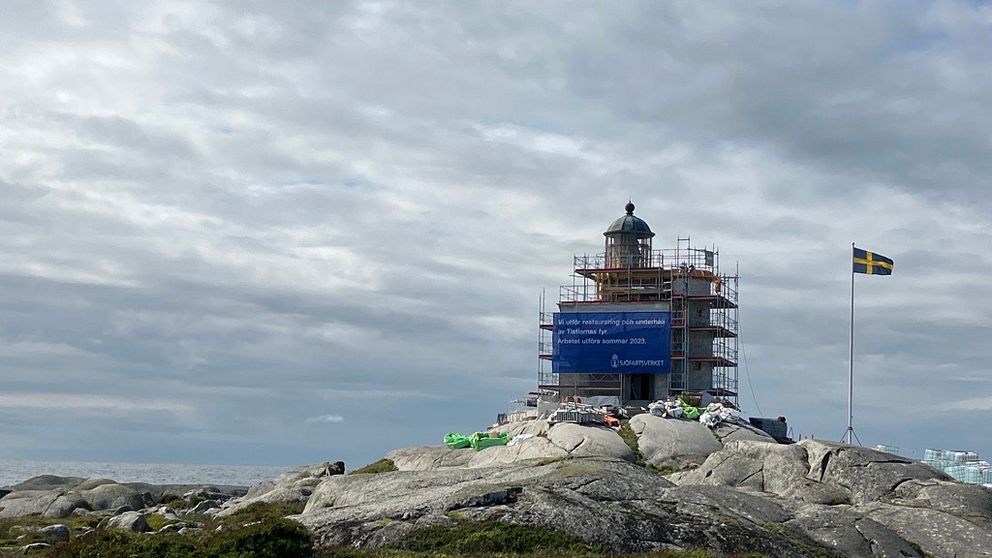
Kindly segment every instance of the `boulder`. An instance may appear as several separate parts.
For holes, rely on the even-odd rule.
[[[91,510],[115,510],[125,506],[134,510],[138,510],[155,503],[148,492],[142,492],[122,484],[113,483],[111,484],[101,484],[91,489],[78,493],[88,503]]]
[[[15,490],[0,500],[0,518],[20,517],[26,515],[43,515],[60,496],[60,492],[45,490]]]
[[[678,468],[697,466],[703,462],[709,455],[722,449],[722,445],[708,428],[697,421],[662,418],[648,414],[640,414],[631,418],[629,424],[631,429],[638,438],[638,447],[646,463],[658,466],[672,466]]]
[[[168,490],[163,493],[162,502],[170,502],[179,507],[192,507],[203,501],[213,501],[219,504],[237,497],[243,497],[253,490],[263,493],[275,485],[273,481],[266,482],[258,483],[247,489],[236,489],[232,486],[221,489],[214,487],[202,487],[191,490]],[[267,484],[271,485],[266,489]],[[182,503],[177,502],[180,499]]]
[[[43,517],[56,518],[65,518],[74,514],[78,508],[85,511],[90,509],[90,504],[80,495],[76,493],[69,493],[57,497],[55,501],[50,504],[43,513]]]
[[[221,507],[217,501],[213,500],[204,500],[197,504],[186,513],[191,514],[205,514],[208,510]]]
[[[567,423],[560,423],[552,426],[549,430],[547,436],[551,443],[566,451],[570,457],[593,457],[613,459],[620,459],[631,462],[636,459],[633,451],[614,430],[606,427],[589,426]]]
[[[36,542],[20,547],[21,553],[26,555],[31,553],[36,550],[44,550],[50,548],[51,544],[43,542]]]
[[[70,530],[68,526],[63,524],[55,524],[39,529],[39,534],[43,536],[48,542],[61,542],[68,541],[70,536]]]
[[[121,529],[133,532],[146,532],[150,530],[146,520],[146,516],[138,512],[130,511],[111,517],[107,522],[107,527]]]
[[[174,532],[178,533],[179,532],[185,529],[188,529],[188,524],[184,522],[178,522],[174,523],[170,523],[163,526],[155,533],[162,534]]]

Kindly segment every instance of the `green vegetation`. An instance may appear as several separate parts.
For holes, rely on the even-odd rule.
[[[158,534],[151,536],[110,529],[100,529],[85,537],[74,537],[69,543],[58,546],[49,554],[50,558],[114,558],[118,557],[139,558],[312,558],[313,539],[306,527],[283,516],[303,512],[303,502],[281,502],[271,504],[255,503],[223,519],[210,519],[194,534],[183,536],[176,534]],[[158,523],[165,524],[170,523],[160,516],[152,515],[147,520],[151,528]]]
[[[0,519],[0,547],[21,546],[36,542],[44,542],[44,538],[36,530],[52,525],[59,524],[67,525],[72,532],[88,527],[95,527],[101,518],[97,516],[73,516],[62,519],[48,518],[35,514],[27,516]],[[25,535],[23,539],[16,541],[21,535]]]
[[[524,554],[548,551],[566,551],[570,554],[595,552],[602,553],[605,549],[591,546],[578,537],[574,535],[537,526],[525,526],[489,521],[485,522],[465,522],[452,527],[435,526],[416,531],[404,539],[398,546],[402,549],[423,552],[450,554],[506,553],[513,554]]]
[[[106,557],[157,558],[311,558],[313,540],[309,532],[300,524],[284,518],[277,518],[243,525],[231,526],[196,537],[172,534],[149,536],[134,534],[119,530],[99,530],[89,536],[75,539],[68,544],[60,545],[50,554],[51,558],[102,558]]]
[[[623,440],[631,449],[635,454],[637,460],[637,464],[642,465],[644,464],[643,457],[639,449],[638,437],[632,430],[629,425],[629,419],[622,419],[620,428],[618,432]]]
[[[448,553],[426,552],[390,549],[356,549],[348,547],[326,549],[317,553],[314,558],[436,558],[440,557],[449,558],[555,558],[619,558],[765,558],[764,555],[754,553],[725,555],[716,554],[703,550],[689,550],[683,551],[669,550],[652,553],[644,553],[621,555],[590,551],[571,551],[555,549],[524,553],[504,553],[482,552]]]
[[[644,466],[650,471],[660,475],[666,475],[681,471],[686,469],[682,469],[669,465],[656,465],[645,463]]]
[[[176,523],[178,522],[174,520],[168,520],[160,514],[152,514],[146,517],[146,522],[149,528],[153,531],[157,531],[166,525]]]
[[[0,520],[0,548],[0,557],[20,556],[20,546],[41,541],[36,529],[60,522],[68,525],[73,533],[71,540],[49,549],[32,552],[32,556],[50,558],[435,558],[442,556],[449,558],[557,558],[576,557],[581,558],[620,557],[597,545],[590,545],[575,535],[538,526],[525,526],[492,522],[471,522],[455,511],[448,515],[458,522],[454,527],[431,527],[412,532],[394,548],[382,549],[331,548],[313,551],[313,536],[300,524],[283,516],[302,512],[303,503],[253,504],[226,518],[208,518],[200,529],[186,535],[175,533],[149,535],[99,528],[85,536],[77,536],[80,529],[95,526],[101,517],[87,516],[55,519],[32,516]],[[625,555],[625,558],[722,558],[704,550],[689,550]],[[149,525],[168,524],[167,520],[158,515],[148,517]],[[723,558],[764,558],[756,554],[741,554]],[[24,533],[29,536],[15,543],[16,538]]]
[[[392,460],[383,458],[377,461],[355,470],[349,474],[374,474],[397,471],[399,471]]]
[[[302,513],[305,507],[305,502],[277,502],[271,503],[255,502],[230,515],[230,516],[222,521],[224,523],[245,523],[273,519],[282,518],[289,515],[294,515]]]

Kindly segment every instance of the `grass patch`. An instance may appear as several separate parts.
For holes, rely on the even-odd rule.
[[[150,536],[130,533],[119,529],[100,529],[89,536],[72,540],[68,543],[59,545],[49,554],[49,558],[109,558],[113,557],[142,558],[313,558],[313,536],[299,523],[280,517],[268,517],[244,525],[228,524],[220,531],[211,531],[193,536],[183,536],[172,534]]]
[[[635,459],[634,463],[642,467],[648,468],[648,465],[645,461],[642,453],[639,448],[639,443],[637,435],[631,430],[629,423],[629,419],[621,419],[621,425],[618,433],[623,440],[631,449],[635,455]]]
[[[674,466],[668,465],[663,465],[645,464],[645,468],[654,473],[661,475],[666,475],[670,474],[684,470]]]
[[[271,503],[259,502],[255,502],[221,520],[220,523],[235,524],[239,524],[283,518],[289,515],[296,515],[302,513],[305,507],[305,502],[275,502]]]
[[[67,525],[72,533],[87,527],[96,527],[100,520],[101,516],[76,515],[65,518],[50,518],[44,517],[39,514],[33,514],[14,518],[6,518],[0,519],[0,547],[7,546],[21,546],[35,542],[45,542],[44,538],[35,531],[48,526],[60,524]],[[15,542],[17,538],[22,535],[28,535],[23,540]]]
[[[620,428],[618,432],[620,436],[641,461],[643,457],[639,449],[638,436],[631,430],[629,423],[629,419],[622,419],[620,422]]]
[[[349,474],[375,474],[398,471],[398,469],[392,460],[384,458],[377,461],[355,470]]]
[[[86,537],[73,540],[66,544],[59,545],[50,553],[51,558],[98,558],[114,556],[133,558],[175,558],[196,556],[196,546],[192,540],[175,535],[142,536],[117,529],[100,529]]]
[[[163,515],[159,514],[151,514],[146,517],[146,522],[149,528],[153,531],[158,531],[163,527],[170,524],[177,523],[177,520],[172,520],[166,519]]]

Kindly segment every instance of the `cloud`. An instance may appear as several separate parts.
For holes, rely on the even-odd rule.
[[[952,402],[949,405],[950,408],[963,410],[964,411],[992,411],[992,396],[983,397],[970,398]]]
[[[334,414],[324,414],[326,415],[321,415],[307,418],[304,422],[307,424],[340,423],[344,421],[344,417]]]
[[[938,384],[942,400],[975,406],[974,386],[988,376],[985,350],[992,314],[976,302],[992,298],[989,226],[992,110],[987,102],[989,7],[954,1],[923,4],[792,4],[774,9],[633,1],[620,10],[558,2],[459,5],[338,3],[325,11],[297,1],[244,8],[199,2],[105,3],[66,8],[44,3],[17,3],[0,20],[0,36],[9,38],[0,80],[0,362],[0,436],[21,441],[13,458],[218,460],[290,463],[327,459],[298,422],[331,406],[355,427],[334,432],[340,459],[369,462],[396,444],[434,444],[449,430],[473,431],[490,422],[509,400],[535,387],[537,296],[571,282],[572,255],[602,251],[602,232],[631,197],[656,233],[655,247],[671,247],[679,236],[719,246],[724,269],[740,269],[742,337],[760,407],[806,432],[839,439],[845,425],[850,242],[888,256],[897,264],[892,277],[858,277],[856,427],[862,439],[913,447],[945,443],[977,449],[983,441],[947,417],[927,417],[948,435],[919,422]]]
[[[18,409],[41,410],[55,414],[67,412],[96,412],[109,413],[164,412],[179,417],[189,417],[195,410],[190,404],[161,399],[147,399],[116,397],[96,394],[33,393],[27,392],[13,395],[0,395],[0,409]]]

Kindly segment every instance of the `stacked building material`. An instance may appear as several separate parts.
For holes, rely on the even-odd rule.
[[[549,417],[547,422],[552,423],[567,422],[581,424],[603,424],[605,415],[604,412],[590,405],[571,402],[563,402]]]
[[[973,484],[992,485],[992,464],[984,460],[975,452],[956,450],[945,450],[925,448],[923,463],[928,465],[947,474],[956,480],[967,483]]]

